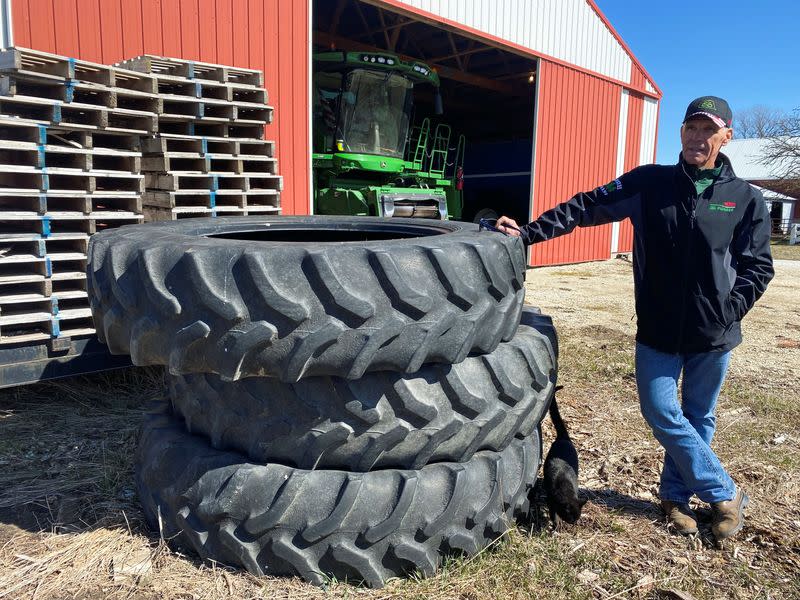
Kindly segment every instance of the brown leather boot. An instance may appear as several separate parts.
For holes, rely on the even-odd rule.
[[[730,537],[740,531],[744,523],[743,511],[749,502],[749,498],[745,493],[738,489],[735,496],[732,500],[713,503],[711,504],[712,514],[712,532],[717,540],[722,540]]]
[[[696,515],[692,510],[687,503],[678,503],[667,500],[661,500],[661,506],[669,523],[673,525],[676,531],[681,534],[686,535],[694,534],[698,532]]]

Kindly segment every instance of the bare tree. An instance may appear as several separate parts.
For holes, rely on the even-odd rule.
[[[800,107],[792,112],[784,115],[770,124],[768,128],[769,134],[764,136],[768,141],[764,148],[761,163],[770,167],[779,178],[777,191],[796,197],[800,197]]]
[[[737,111],[733,126],[735,137],[740,138],[767,138],[776,135],[780,135],[780,124],[787,116],[784,112],[764,105],[756,105],[749,108]]]

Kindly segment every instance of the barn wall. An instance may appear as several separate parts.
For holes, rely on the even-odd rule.
[[[580,191],[590,190],[612,179],[616,175],[617,152],[621,96],[621,87],[601,78],[588,76],[573,69],[541,60],[539,74],[539,99],[537,119],[537,143],[532,206],[531,215],[537,215]],[[612,226],[610,224],[588,228],[578,228],[570,235],[532,246],[531,259],[533,265],[548,265],[609,258]]]
[[[310,207],[308,88],[309,66],[309,3],[301,1],[267,0],[246,2],[241,0],[12,0],[11,7],[15,45],[107,64],[146,53],[263,70],[270,103],[275,107],[274,122],[266,128],[266,138],[276,140],[279,169],[284,179],[284,190],[281,197],[283,214],[308,214]]]

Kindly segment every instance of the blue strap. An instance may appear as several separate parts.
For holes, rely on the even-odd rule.
[[[49,177],[46,172],[46,169],[42,169],[41,178],[42,176],[41,190],[46,191],[50,189],[49,182]]]
[[[210,203],[210,208],[215,209],[216,205],[216,191],[211,191],[210,194],[210,198],[209,205]]]
[[[67,80],[66,84],[65,97],[65,102],[69,103],[73,102],[74,98],[74,84],[73,80]]]
[[[45,146],[41,144],[37,144],[37,167],[44,170],[46,167]]]
[[[39,145],[47,145],[47,125],[38,125]]]
[[[55,297],[51,297],[51,314],[55,316],[57,316],[59,313],[58,298],[54,296]]]
[[[207,154],[208,150],[208,143],[207,138],[203,137],[202,139],[201,137],[201,153],[203,154]]]
[[[60,337],[60,325],[59,320],[57,316],[53,316],[51,319],[51,326],[52,330],[51,333],[52,337]]]
[[[48,238],[51,234],[51,225],[50,221],[51,221],[50,217],[45,215],[41,217],[42,225],[42,238]]]
[[[51,260],[49,256],[45,256],[45,265],[46,277],[49,277],[48,278],[52,277],[52,264]]]
[[[38,194],[38,214],[42,215],[47,212],[47,194]]]

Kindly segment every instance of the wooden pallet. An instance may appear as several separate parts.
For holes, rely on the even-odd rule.
[[[173,95],[162,95],[163,108],[159,118],[161,122],[170,121],[182,121],[191,120],[211,123],[236,121],[254,125],[272,123],[274,107],[264,104],[207,99]]]
[[[144,180],[143,176],[138,174],[116,171],[101,171],[97,170],[87,171],[57,168],[49,169],[41,169],[16,165],[6,165],[0,164],[0,188],[6,196],[22,192],[40,191],[47,192],[51,191],[93,193],[97,191],[123,191],[137,193],[143,192]]]
[[[111,110],[124,109],[157,114],[163,110],[163,103],[158,94],[85,83],[67,79],[42,78],[28,74],[8,74],[0,77],[0,96],[13,96],[38,97],[66,103],[93,105]]]
[[[266,207],[279,208],[279,192],[275,190],[270,190],[263,192],[255,192],[232,190],[209,191],[199,190],[186,190],[182,191],[148,191],[142,196],[143,207],[168,209],[177,207],[186,208],[216,208],[227,207],[231,208]]]
[[[38,281],[43,278],[49,278],[52,274],[52,264],[48,257],[38,257],[31,255],[21,255],[7,256],[0,259],[0,285],[7,285],[24,283]]]
[[[215,172],[237,174],[257,173],[276,174],[277,170],[277,163],[276,159],[257,155],[243,156],[175,152],[168,152],[163,154],[153,155],[145,155],[142,160],[142,170],[149,172],[167,173],[173,171],[203,173]]]
[[[41,145],[63,146],[67,148],[84,149],[106,149],[122,151],[138,152],[140,136],[137,132],[99,130],[90,126],[66,126],[54,125],[48,121],[25,119],[0,115],[0,139],[10,142],[24,142]]]
[[[15,283],[0,284],[0,305],[31,299],[41,299],[54,297],[58,299],[70,300],[75,299],[86,299],[88,303],[87,280],[85,276],[69,278],[62,277],[55,279],[44,277],[31,278],[27,281]],[[0,313],[3,311],[2,306],[0,306]]]
[[[45,78],[36,75],[11,73],[0,77],[0,96],[28,96],[45,98],[60,102],[93,105],[111,110],[124,109],[146,112],[156,114],[163,111],[163,103],[161,97],[156,93],[113,87],[67,79]]]
[[[222,83],[234,83],[253,86],[263,87],[263,73],[257,70],[240,68],[222,65],[145,54],[116,63],[119,66],[128,69],[158,76],[170,76],[195,80],[215,81]]]
[[[263,206],[248,208],[230,207],[223,206],[214,208],[209,208],[197,206],[190,206],[167,208],[152,207],[144,206],[145,222],[151,222],[189,218],[228,216],[243,216],[265,214],[276,214],[281,210],[277,207],[263,207]]]
[[[237,190],[244,191],[268,189],[281,191],[282,187],[282,179],[279,175],[261,174],[251,174],[245,175],[213,172],[209,173],[196,173],[172,172],[168,174],[157,174],[145,173],[145,184],[148,190],[179,191],[184,190],[207,190],[212,191]]]
[[[20,240],[7,242],[0,242],[0,265],[5,260],[10,260],[15,257],[26,256],[37,258],[44,258],[48,256],[53,260],[57,260],[61,257],[74,256],[80,254],[86,255],[88,244],[88,238],[64,239],[41,239]]]
[[[41,312],[28,313],[5,319],[0,315],[0,345],[25,344],[57,338],[70,338],[88,336],[96,333],[92,320],[90,309],[87,308],[61,310],[57,315]]]
[[[268,93],[263,87],[257,86],[202,80],[195,80],[179,77],[164,75],[156,75],[159,93],[163,95],[231,102],[244,102],[262,104],[268,104]]]
[[[118,227],[123,225],[141,223],[143,219],[143,215],[96,211],[87,215],[78,215],[71,213],[49,213],[45,215],[32,215],[28,213],[0,212],[0,243],[4,242],[43,238],[74,236],[88,236],[102,230]]]
[[[89,214],[96,211],[115,211],[141,214],[141,194],[137,192],[120,192],[116,191],[98,192],[91,194],[83,194],[79,192],[57,191],[40,192],[35,190],[13,191],[0,190],[0,212],[24,212],[40,215],[44,215],[50,212],[76,212],[82,214]]]
[[[241,141],[242,139],[263,140],[265,132],[263,123],[248,123],[238,122],[213,123],[175,120],[177,121],[161,120],[159,122],[158,132],[172,135],[193,136],[201,138],[233,138]]]
[[[255,157],[262,157],[273,158],[275,154],[275,141],[256,139],[239,139],[216,137],[200,137],[187,135],[167,134],[160,134],[154,137],[141,138],[141,149],[143,153],[152,155],[172,153],[189,153],[198,154],[202,156],[208,154],[234,156],[246,158]]]
[[[48,144],[44,145],[29,142],[11,141],[0,138],[0,164],[26,166],[40,169],[57,168],[76,169],[84,171],[90,171],[94,169],[106,172],[118,172],[138,174],[141,170],[141,152],[135,152],[103,148],[89,149],[65,145]]]
[[[78,212],[84,214],[89,214],[97,210],[106,211],[125,211],[133,213],[139,212],[141,205],[141,194],[137,192],[98,192],[91,194],[71,193],[50,191],[46,193],[12,193],[7,195],[0,193],[0,212],[29,212],[42,215],[51,212]]]
[[[73,128],[88,130],[98,129],[131,134],[146,135],[158,132],[158,119],[156,115],[148,112],[125,109],[109,109],[89,104],[63,103],[49,99],[30,96],[0,96],[0,117],[16,117],[66,129]]]
[[[79,60],[46,52],[17,47],[0,50],[0,72],[34,76],[42,78],[64,79],[97,84],[104,86],[155,94],[158,92],[155,78],[140,71],[132,71],[128,69]]]

